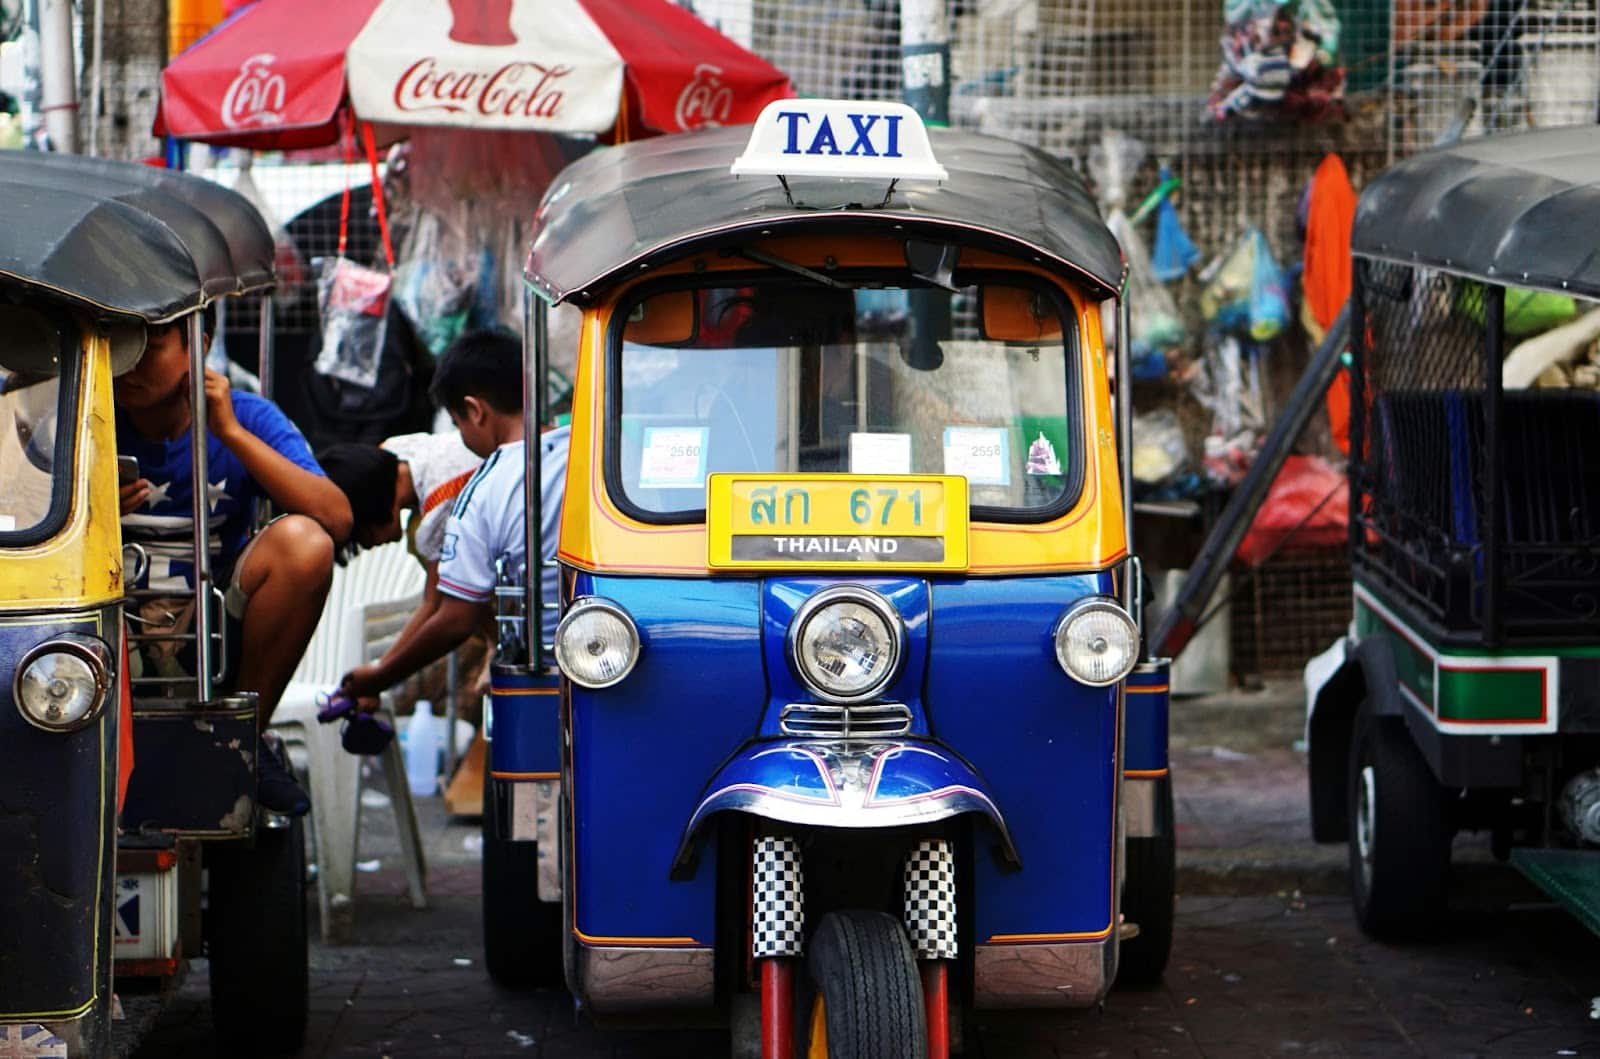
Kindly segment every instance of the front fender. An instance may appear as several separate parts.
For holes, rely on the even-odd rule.
[[[909,740],[864,744],[824,743],[802,739],[753,742],[740,749],[713,777],[686,826],[672,866],[675,878],[691,870],[696,842],[705,823],[717,813],[734,811],[782,822],[815,827],[858,829],[915,826],[969,813],[981,816],[993,828],[1002,859],[1015,868],[1021,863],[1002,814],[981,777],[953,752],[931,741]]]

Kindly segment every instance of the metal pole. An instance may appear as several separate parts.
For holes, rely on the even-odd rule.
[[[1485,644],[1492,647],[1500,642],[1501,548],[1501,502],[1502,452],[1500,443],[1503,397],[1502,373],[1505,290],[1504,286],[1492,286],[1485,292],[1485,386],[1484,451],[1481,455],[1485,476],[1485,505],[1487,509],[1483,534],[1483,623]]]
[[[94,58],[92,67],[89,112],[89,141],[87,153],[92,157],[99,157],[99,118],[102,93],[104,27],[104,0],[94,0],[93,39]]]
[[[1125,281],[1117,303],[1115,407],[1117,440],[1119,448],[1119,468],[1123,505],[1126,551],[1130,558],[1136,555],[1134,540],[1132,454],[1131,318],[1128,285]],[[1124,601],[1132,610],[1141,588],[1131,582],[1137,574],[1137,565],[1131,562],[1126,567],[1128,583],[1124,587]]]
[[[901,4],[901,54],[903,98],[922,118],[925,123],[943,126],[949,124],[949,29],[945,0],[904,0]]]
[[[205,356],[203,310],[196,310],[187,319],[190,369],[192,501],[193,531],[193,583],[195,595],[194,626],[195,631],[197,692],[201,702],[211,699],[213,680],[211,655],[211,601],[212,575],[209,552],[209,520],[208,433],[205,388]]]
[[[524,369],[523,373],[525,476],[525,546],[527,582],[524,628],[526,657],[529,667],[536,671],[543,668],[542,647],[543,562],[541,534],[542,522],[542,443],[540,435],[545,399],[544,370],[547,339],[547,307],[542,298],[535,297],[532,288],[524,286]]]
[[[40,0],[41,108],[52,147],[58,152],[78,153],[75,55],[72,38],[72,5],[70,0]]]
[[[263,295],[260,308],[258,355],[258,378],[262,395],[270,400],[274,397],[275,374],[274,369],[274,344],[275,340],[274,295],[269,291]]]

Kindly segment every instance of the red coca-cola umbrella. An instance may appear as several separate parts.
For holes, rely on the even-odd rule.
[[[184,52],[163,71],[163,100],[155,131],[187,139],[273,150],[323,146],[339,140],[342,110],[348,106],[362,120],[373,124],[613,135],[618,139],[752,121],[767,102],[794,95],[787,76],[667,0],[257,0]]]

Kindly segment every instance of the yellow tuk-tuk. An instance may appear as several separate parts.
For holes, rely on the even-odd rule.
[[[561,959],[568,988],[598,1020],[715,1012],[732,1022],[737,1055],[945,1056],[959,1011],[1095,1006],[1118,978],[1159,978],[1171,944],[1173,844],[1164,662],[1141,660],[1137,562],[1129,551],[1128,406],[1101,322],[1120,306],[1124,259],[1078,175],[1060,161],[1012,141],[928,128],[903,104],[807,100],[771,104],[754,126],[674,136],[597,152],[562,173],[541,203],[526,274],[534,293],[528,373],[528,437],[538,422],[548,306],[570,301],[583,310],[559,551],[559,600],[525,578],[523,659],[496,672],[484,895],[492,971],[508,977]],[[529,481],[540,481],[540,445],[527,445]],[[528,527],[540,526],[539,490],[528,489]]]
[[[218,1035],[234,1053],[292,1050],[304,1034],[307,980],[303,837],[299,821],[263,813],[255,806],[258,738],[254,695],[218,695],[233,663],[223,650],[221,596],[210,576],[206,490],[195,490],[193,624],[128,632],[147,553],[122,541],[112,382],[139,362],[149,326],[184,320],[189,336],[193,438],[206,438],[201,311],[220,297],[270,289],[275,248],[268,228],[248,201],[203,179],[146,167],[30,152],[0,151],[0,187],[10,218],[0,234],[0,1036],[13,1054],[103,1057],[129,1044],[127,1031],[113,1045],[113,993],[134,1028],[172,992],[188,958],[207,954]],[[193,672],[129,672],[129,642],[165,640],[194,655]],[[192,445],[194,481],[208,482],[204,443]]]

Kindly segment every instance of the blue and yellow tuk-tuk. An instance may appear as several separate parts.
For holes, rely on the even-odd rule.
[[[1127,403],[1101,322],[1120,305],[1124,260],[1078,175],[1058,160],[1014,142],[925,127],[901,104],[791,101],[770,105],[756,125],[662,138],[598,152],[561,173],[540,205],[526,273],[533,295],[528,356],[529,437],[538,421],[548,307],[570,301],[583,311],[554,601],[533,575],[517,590],[525,659],[496,670],[485,870],[485,926],[492,973],[512,980],[562,975],[578,1003],[599,1020],[712,1012],[731,1020],[738,1054],[890,1057],[948,1054],[955,1011],[1096,1006],[1117,978],[1158,978],[1170,947],[1173,888],[1164,662],[1141,661],[1137,564],[1129,549]],[[528,527],[540,526],[539,490],[528,490]],[[539,481],[540,445],[528,445],[530,480]]]
[[[154,1006],[170,995],[189,957],[207,954],[218,1035],[235,1054],[294,1049],[304,1033],[307,984],[303,838],[299,822],[263,814],[255,807],[257,732],[254,695],[222,695],[230,666],[222,642],[221,595],[209,577],[206,490],[196,490],[193,621],[181,630],[138,626],[139,580],[151,557],[122,539],[112,380],[140,361],[149,325],[188,322],[195,438],[206,432],[201,311],[220,297],[268,290],[273,281],[274,240],[248,201],[205,180],[141,166],[18,151],[0,152],[0,182],[10,218],[0,236],[0,1031],[12,1054],[104,1057],[122,1050]],[[129,644],[165,642],[193,656],[192,672],[131,670]],[[195,481],[206,481],[206,444],[195,444]],[[114,995],[128,1017],[113,1029]]]
[[[1593,929],[1600,933],[1600,465],[1593,454],[1600,429],[1600,373],[1593,346],[1600,333],[1600,268],[1591,234],[1600,200],[1600,130],[1591,124],[1473,140],[1416,155],[1379,175],[1360,196],[1353,234],[1349,544],[1355,599],[1350,632],[1306,666],[1311,824],[1316,841],[1348,843],[1354,916],[1367,933],[1391,939],[1433,934],[1445,919],[1453,839],[1459,831],[1487,832],[1494,855],[1510,862]]]

